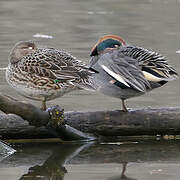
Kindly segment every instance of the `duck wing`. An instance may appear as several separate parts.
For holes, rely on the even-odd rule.
[[[127,55],[126,55],[119,50],[117,49],[118,50],[113,50],[100,56],[98,61],[97,62],[105,72],[111,76],[111,77],[117,81],[115,83],[119,82],[119,86],[122,88],[130,88],[140,92],[145,92],[147,88],[150,88],[150,84],[149,83],[145,78],[142,72],[137,59],[135,59]]]
[[[146,49],[141,47],[129,46],[125,46],[127,47],[122,48],[121,53],[127,56],[137,60],[139,65],[141,68],[142,72],[147,80],[153,82],[169,81],[173,80],[177,78],[178,74],[174,68],[170,65],[168,63],[164,56],[163,56],[160,54],[151,50]]]
[[[90,86],[88,78],[93,74],[93,72],[79,60],[74,57],[68,53],[65,52],[60,50],[57,50],[53,48],[49,48],[47,49],[39,49],[33,53],[30,54],[24,57],[22,61],[18,65],[21,71],[30,74],[28,75],[33,75],[47,78],[53,80],[55,81],[53,82],[60,83],[65,82],[71,84],[75,84],[81,86],[85,85],[85,84]]]

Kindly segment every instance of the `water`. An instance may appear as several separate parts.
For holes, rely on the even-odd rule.
[[[36,179],[82,180],[119,180],[123,179],[130,180],[179,180],[180,175],[179,171],[180,165],[180,157],[179,153],[180,149],[180,140],[141,140],[135,140],[137,141],[127,140],[121,141],[121,143],[106,143],[98,144],[100,143],[80,144],[62,144],[59,142],[49,142],[45,143],[39,142],[22,144],[24,143],[15,144],[14,146],[17,150],[17,152],[1,162],[0,167],[0,179],[12,180],[17,179],[25,180]],[[121,176],[123,165],[126,166],[124,177]]]
[[[9,52],[16,42],[22,40],[34,40],[42,46],[50,46],[65,50],[82,60],[88,63],[89,59],[90,50],[100,36],[107,34],[114,34],[121,35],[127,42],[155,50],[166,56],[179,73],[180,67],[179,60],[180,54],[175,52],[180,50],[180,1],[176,0],[145,0],[114,0],[110,1],[106,0],[93,0],[89,1],[75,0],[55,0],[51,1],[45,0],[22,0],[18,1],[6,0],[0,0],[0,37],[1,67],[6,67],[8,63],[8,58]],[[121,109],[121,100],[99,94],[85,91],[75,91],[60,98],[49,102],[48,106],[58,104],[62,106],[67,110],[84,110]],[[143,96],[128,100],[127,104],[129,108],[142,108],[150,106],[157,107],[170,107],[179,105],[180,98],[179,93],[180,85],[179,80],[169,83],[165,86]],[[0,80],[1,92],[14,96],[22,100],[28,100],[19,95],[12,89],[7,84],[4,76],[4,72],[0,71]],[[33,36],[39,34],[52,36],[55,38],[37,38]],[[41,104],[37,102],[29,101],[38,106]]]
[[[87,63],[89,60],[90,49],[96,42],[99,37],[105,34],[115,34],[120,35],[129,43],[155,50],[165,55],[172,65],[180,72],[179,53],[175,53],[180,50],[180,0],[174,0],[97,0],[86,1],[82,0],[54,0],[50,1],[46,0],[0,0],[0,67],[6,67],[8,63],[8,58],[9,52],[16,42],[22,40],[34,40],[43,46],[50,46],[65,50]],[[29,167],[40,166],[38,172],[47,173],[55,172],[59,171],[65,179],[120,179],[121,162],[128,161],[127,168],[127,176],[138,180],[143,179],[149,180],[154,179],[172,180],[179,179],[179,141],[169,141],[161,143],[159,142],[125,145],[97,145],[98,151],[104,153],[102,157],[98,159],[93,147],[87,156],[80,153],[70,164],[64,165],[68,172],[61,166],[57,166],[50,161],[50,166],[47,159],[54,151],[58,152],[65,149],[64,145],[56,144],[49,144],[43,143],[40,148],[38,143],[32,145],[21,144],[18,152],[10,157],[1,162],[0,175],[0,179],[17,179],[30,172]],[[121,104],[120,100],[95,93],[84,91],[75,91],[58,99],[48,102],[48,106],[58,104],[67,110],[88,110],[121,109]],[[179,106],[180,98],[179,93],[180,85],[179,80],[168,83],[163,87],[155,90],[143,96],[128,100],[128,107],[133,108],[156,107],[174,107]],[[4,72],[0,70],[0,85],[2,93],[10,95],[19,99],[29,101],[39,107],[40,103],[28,100],[20,96],[12,89],[8,85],[5,79]],[[57,161],[64,162],[65,154]],[[36,35],[37,34],[48,35],[42,38]],[[51,35],[54,38],[46,38]],[[119,153],[114,153],[115,149]],[[112,153],[111,148],[114,148]],[[108,152],[105,151],[109,148]]]

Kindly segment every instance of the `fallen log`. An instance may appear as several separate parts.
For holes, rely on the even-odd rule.
[[[97,134],[103,136],[128,136],[151,135],[180,135],[180,108],[162,108],[156,109],[148,108],[146,109],[131,110],[128,112],[124,112],[119,110],[109,111],[84,112],[71,112],[66,114],[66,119],[67,124],[81,131],[88,133],[92,133]]]
[[[64,109],[62,109],[58,106],[55,106],[50,108],[45,111],[43,111],[40,109],[30,104],[23,102],[21,102],[11,97],[0,94],[0,110],[4,112],[5,113],[14,113],[9,115],[4,114],[0,115],[0,138],[2,139],[6,138],[11,139],[35,138],[33,137],[37,135],[37,138],[41,138],[39,137],[39,133],[40,131],[40,136],[45,133],[46,134],[51,134],[50,137],[54,136],[66,141],[81,140],[91,140],[95,138],[93,137],[88,135],[69,126],[65,124],[64,117]],[[29,125],[23,121],[28,121]],[[45,128],[40,128],[38,127],[42,127],[43,125]],[[32,127],[27,127],[30,125]]]
[[[38,127],[30,125],[29,125],[28,121],[24,121],[20,116],[13,114],[0,114],[0,139],[25,139],[50,138],[54,138],[55,136],[48,131],[45,127],[45,126]]]
[[[119,110],[111,111],[82,112],[65,112],[64,117],[65,121],[60,121],[55,118],[53,121],[48,111],[42,111],[38,108],[30,104],[24,103],[11,98],[6,96],[0,95],[0,110],[6,113],[12,113],[17,115],[0,114],[0,134],[2,139],[13,138],[43,138],[59,137],[65,140],[74,140],[91,139],[93,138],[83,133],[89,133],[89,134],[102,137],[103,136],[127,136],[150,135],[167,135],[180,135],[180,108],[167,108],[153,109],[151,108],[135,110],[131,110],[128,112],[124,112]],[[24,119],[30,123],[25,122]],[[58,125],[60,122],[60,126]]]

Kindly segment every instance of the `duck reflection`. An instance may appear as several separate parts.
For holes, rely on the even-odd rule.
[[[89,143],[87,144],[65,144],[62,146],[57,146],[57,147],[53,149],[53,153],[48,158],[42,165],[36,165],[32,167],[29,168],[28,173],[25,174],[21,176],[20,180],[36,180],[40,179],[47,180],[63,180],[65,176],[68,172],[64,165],[70,161],[74,162],[78,161],[84,157],[85,153],[87,157],[84,159],[88,158],[88,159],[92,157],[93,155],[95,159],[97,154],[98,156],[99,147],[97,151],[97,145],[93,145],[93,143]],[[138,179],[128,178],[125,174],[127,166],[127,162],[122,161],[118,163],[123,165],[122,166],[122,171],[120,175],[109,178],[106,180],[136,180]],[[100,150],[102,150],[102,155],[104,148]],[[100,161],[98,160],[101,164],[102,158]],[[89,153],[89,149],[91,152],[92,153]],[[80,155],[78,154],[82,151]],[[95,149],[92,151],[91,150]]]
[[[127,167],[127,162],[123,162],[125,163],[122,163],[122,171],[120,175],[111,177],[106,180],[136,180],[138,179],[131,178],[126,176],[125,174]]]
[[[53,180],[63,180],[66,174],[68,173],[65,166],[69,161],[71,165],[77,164],[84,168],[83,169],[83,172],[81,168],[80,173],[81,177],[86,175],[83,173],[87,171],[90,172],[93,170],[93,173],[88,174],[88,179],[94,172],[94,168],[93,164],[101,165],[96,167],[104,167],[105,164],[111,164],[110,168],[114,168],[118,166],[121,170],[113,175],[111,171],[111,178],[105,169],[98,169],[105,172],[103,175],[102,173],[103,179],[110,180],[138,180],[138,177],[133,177],[133,171],[131,171],[131,175],[127,172],[128,164],[129,162],[134,163],[151,162],[149,163],[155,162],[180,161],[180,157],[179,153],[180,149],[180,141],[149,141],[130,142],[110,143],[102,143],[80,144],[55,144],[54,146],[49,144],[39,147],[36,146],[36,154],[29,150],[29,146],[24,149],[24,155],[20,153],[15,154],[17,160],[19,161],[15,164],[20,163],[20,165],[27,165],[27,152],[30,160],[38,165],[37,165],[29,168],[28,173],[23,175],[20,179],[23,180],[34,180],[38,179]],[[44,159],[43,157],[47,158],[47,151],[49,151],[53,154],[40,166],[39,161],[35,159]],[[69,173],[69,177],[74,175]],[[138,171],[135,167],[134,172]],[[87,165],[83,167],[83,164]],[[89,168],[91,169],[84,169]]]
[[[66,144],[61,148],[55,148],[52,154],[43,164],[44,165],[37,165],[29,168],[28,173],[23,175],[20,179],[21,180],[35,180],[39,179],[48,180],[63,180],[65,175],[67,172],[66,167],[65,169],[64,164],[71,160],[71,159],[77,155],[84,149],[91,145],[90,143],[88,144],[81,145],[79,144]]]

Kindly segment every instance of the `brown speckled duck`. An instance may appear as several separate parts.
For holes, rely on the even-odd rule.
[[[94,73],[87,68],[83,63],[68,53],[63,51],[52,48],[38,48],[34,42],[28,41],[23,41],[17,43],[13,48],[10,53],[9,58],[9,63],[8,67],[6,71],[6,78],[9,85],[22,95],[28,98],[40,101],[42,101],[42,109],[45,110],[46,108],[46,101],[59,97],[63,95],[68,92],[75,90],[84,88],[87,89],[93,89],[90,82],[90,76]]]
[[[155,88],[161,87],[169,81],[176,79],[178,75],[176,71],[172,66],[168,64],[164,56],[156,52],[140,47],[127,44],[121,37],[114,35],[106,35],[101,37],[96,44],[92,49],[91,54],[90,68],[97,72],[94,76],[94,83],[98,91],[110,96],[122,99],[122,107],[123,111],[127,111],[124,101],[129,98],[142,95],[151,90]]]

